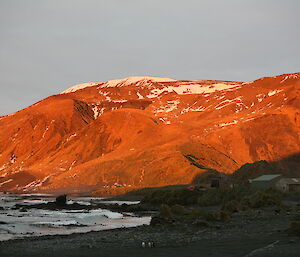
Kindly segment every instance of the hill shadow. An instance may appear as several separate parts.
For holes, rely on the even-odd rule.
[[[300,177],[300,153],[296,153],[276,161],[270,161],[262,160],[251,163],[247,163],[243,165],[239,168],[233,171],[233,174],[227,175],[218,171],[203,167],[205,170],[203,173],[198,174],[193,178],[192,183],[194,184],[205,183],[209,182],[212,178],[217,177],[225,177],[230,178],[234,181],[239,181],[239,183],[248,183],[248,180],[259,176],[265,174],[281,174],[286,177]]]

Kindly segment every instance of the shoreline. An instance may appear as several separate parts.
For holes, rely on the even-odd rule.
[[[232,220],[224,223],[218,222],[211,223],[209,227],[198,227],[193,225],[183,224],[164,225],[154,226],[147,225],[128,228],[122,228],[98,231],[93,231],[86,233],[75,233],[68,235],[57,235],[37,237],[31,237],[0,242],[0,253],[1,257],[38,256],[103,256],[107,257],[112,256],[132,257],[151,256],[205,256],[221,257],[228,256],[256,256],[297,257],[300,251],[300,238],[288,235],[287,230],[291,217],[289,213],[285,212],[275,215],[272,210],[265,210],[263,211],[242,212],[234,214]],[[140,243],[150,241],[155,243],[155,248],[143,248]]]
[[[5,242],[6,243],[10,243],[26,241],[45,240],[53,239],[70,237],[74,236],[87,235],[93,233],[99,233],[103,231],[122,231],[128,229],[132,229],[140,227],[151,226],[149,225],[137,225],[139,226],[126,227],[112,228],[100,230],[93,230],[86,232],[74,232],[70,234],[58,234],[46,235],[34,236],[30,236],[30,235],[18,238],[9,239],[5,240],[0,240],[0,245]]]
[[[98,233],[104,231],[122,231],[128,229],[132,229],[140,227],[150,226],[151,225],[141,224],[143,225],[131,226],[126,227],[126,226],[114,228],[104,228],[100,230],[93,230],[85,232],[73,232],[69,234],[62,234],[34,235],[24,235],[21,237],[14,238],[2,240],[0,240],[0,246],[1,244],[1,243],[6,242],[11,243],[9,242],[26,241],[45,240],[56,238],[61,238],[70,237],[74,236],[87,235],[91,233]]]
[[[29,198],[25,195],[16,195],[14,194],[8,197],[17,197],[13,205],[3,209],[2,218],[3,222],[1,227],[0,242],[5,242],[17,240],[38,240],[50,237],[63,237],[75,234],[85,234],[91,232],[97,232],[107,230],[113,230],[150,224],[151,214],[146,211],[139,211],[135,212],[137,204],[133,202],[118,202],[100,201],[92,202],[89,200],[83,200],[70,197],[71,202],[62,204],[56,203],[54,197],[43,196],[35,200],[31,193]],[[44,219],[40,226],[35,218],[40,216]],[[33,201],[29,204],[19,200],[28,198]],[[35,221],[37,225],[34,229]],[[14,220],[9,217],[15,217]],[[30,218],[33,223],[30,223]],[[22,221],[24,217],[25,222]],[[36,200],[39,202],[34,202]]]

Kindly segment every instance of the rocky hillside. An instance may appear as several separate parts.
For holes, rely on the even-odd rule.
[[[13,114],[0,117],[0,191],[33,191],[37,192],[53,190],[78,191],[117,187],[121,186],[125,188],[189,183],[200,173],[207,170],[214,170],[225,173],[231,173],[240,168],[243,164],[263,160],[277,163],[291,174],[300,175],[299,158],[292,158],[292,166],[288,160],[290,156],[296,156],[300,151],[300,73],[296,73],[258,79],[250,82],[209,81],[205,80],[193,81],[181,81],[165,78],[143,77],[135,77],[98,83],[88,83],[75,86],[57,95],[51,96],[25,109]]]

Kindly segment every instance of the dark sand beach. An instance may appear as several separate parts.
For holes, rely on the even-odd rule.
[[[201,256],[206,257],[210,256],[215,257],[235,256],[286,257],[298,257],[300,252],[300,238],[289,234],[288,229],[292,216],[296,214],[284,211],[275,214],[274,210],[253,210],[243,212],[235,213],[230,221],[226,222],[218,222],[210,223],[209,227],[205,227],[183,224],[148,226],[144,226],[133,228],[128,228],[86,233],[87,234],[74,234],[66,236],[47,236],[15,240],[0,242],[0,257],[26,256],[30,257],[65,256],[96,256],[111,257],[116,256],[129,257],[164,256]],[[156,245],[152,248],[142,248],[142,242],[149,242],[150,240]]]

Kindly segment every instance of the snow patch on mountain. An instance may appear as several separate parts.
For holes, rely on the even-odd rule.
[[[265,95],[263,94],[259,94],[257,95],[256,95],[258,102],[262,102],[265,97]]]
[[[0,186],[1,186],[8,183],[13,181],[13,179],[10,179],[5,181],[1,183],[0,182]]]
[[[67,140],[67,142],[72,139],[72,138],[77,136],[77,133],[75,133],[73,134],[67,138],[66,142]]]
[[[155,89],[151,90],[151,94],[147,95],[147,98],[155,98],[162,94],[166,92],[167,93],[174,92],[179,95],[198,94],[210,94],[219,91],[223,91],[234,90],[240,88],[241,86],[237,84],[226,84],[218,83],[209,85],[195,84],[186,84],[182,83],[177,86],[167,86],[161,89]]]
[[[42,179],[38,179],[24,186],[23,189],[24,191],[35,190],[33,191],[37,190],[37,188],[41,186],[49,180],[53,175],[49,175],[47,176]]]
[[[237,124],[239,122],[236,120],[234,120],[230,122],[221,123],[217,125],[219,127],[223,127]]]
[[[268,96],[272,96],[284,90],[280,90],[278,89],[276,90],[275,90],[268,92]]]
[[[128,100],[122,99],[120,100],[114,100],[111,102],[116,103],[123,103],[128,102]]]
[[[130,77],[122,79],[110,80],[106,82],[99,86],[99,88],[116,87],[120,87],[129,86],[134,84],[136,86],[140,86],[143,84],[147,84],[155,82],[172,82],[176,81],[175,79],[159,77],[141,76],[136,76],[134,77]]]
[[[134,86],[139,86],[140,84],[158,82],[169,82],[176,81],[176,80],[169,78],[156,77],[144,76],[138,76],[134,77],[130,77],[122,79],[111,80],[104,82],[101,83],[97,82],[85,83],[76,85],[69,88],[61,93],[62,94],[71,93],[85,88],[94,86],[99,85],[99,88],[118,87],[124,86],[128,86],[134,84],[136,85]]]
[[[240,88],[242,84],[233,82],[229,83],[215,83],[207,84],[207,81],[178,81],[174,79],[169,78],[157,77],[153,77],[145,76],[141,77],[130,77],[122,79],[112,80],[107,81],[102,83],[87,83],[76,85],[62,92],[62,94],[69,93],[89,87],[98,85],[99,93],[103,95],[101,89],[117,87],[134,86],[142,89],[146,88],[152,91],[145,98],[155,98],[164,93],[169,93],[174,92],[180,95],[189,94],[210,94],[215,92],[225,90],[223,91],[234,90]],[[139,99],[145,99],[140,93],[136,93]],[[157,86],[159,87],[154,87],[153,83],[162,83]],[[165,82],[176,82],[172,86]]]
[[[286,75],[282,81],[279,83],[282,83],[289,79],[296,79],[300,78],[300,77],[299,73],[295,73],[297,74],[292,74]]]
[[[94,86],[100,83],[91,82],[93,83],[86,83],[80,84],[73,86],[70,88],[62,92],[61,94],[71,93],[85,88],[88,87]]]
[[[144,98],[138,91],[137,93],[138,99],[144,99]]]
[[[42,136],[42,138],[45,138],[45,136],[47,132],[49,129],[49,127],[47,126]]]
[[[175,101],[169,100],[166,105],[156,110],[155,113],[166,113],[171,112],[177,109],[178,108],[178,104],[181,102],[178,100],[173,100]]]
[[[189,112],[202,112],[208,107],[200,106],[198,107],[193,107],[195,108],[191,107],[183,108],[180,114],[183,114]]]
[[[215,108],[215,109],[219,110],[233,103],[240,104],[242,103],[241,97],[237,97],[233,99],[227,99],[218,104]]]

